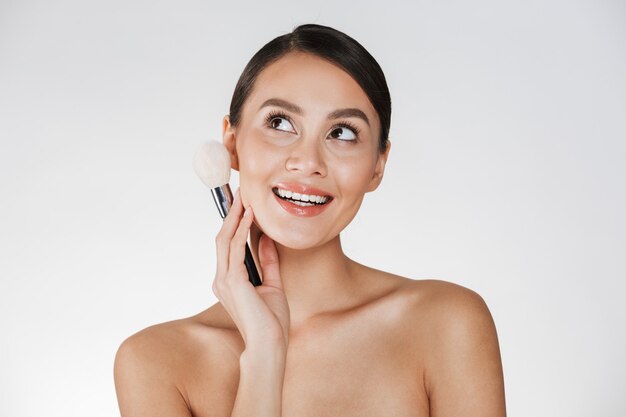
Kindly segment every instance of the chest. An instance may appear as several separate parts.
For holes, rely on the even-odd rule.
[[[283,416],[293,417],[350,416],[371,417],[428,417],[428,399],[423,386],[422,370],[413,340],[407,336],[407,329],[402,325],[372,317],[368,320],[322,320],[303,331],[290,335],[283,389]],[[201,399],[193,408],[195,417],[229,416],[236,397],[239,375],[238,361],[232,359],[231,363],[222,361],[218,369],[216,363],[211,368],[220,370],[213,380],[197,381],[204,395],[193,395],[197,399]]]
[[[304,417],[334,416],[349,417],[428,417],[428,403],[421,401],[416,384],[398,379],[393,380],[389,379],[381,380],[374,378],[348,381],[330,376],[326,381],[318,383],[309,380],[289,385],[283,392],[283,416]]]
[[[288,353],[283,392],[283,415],[292,417],[335,416],[350,417],[348,416],[373,417],[391,416],[416,417],[428,416],[428,403],[422,384],[421,372],[400,343],[386,338],[379,339],[367,337],[347,337],[340,342],[330,339],[324,344]]]

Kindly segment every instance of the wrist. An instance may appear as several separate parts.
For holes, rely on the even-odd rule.
[[[274,345],[267,345],[260,347],[246,347],[240,357],[240,364],[245,365],[255,364],[282,365],[286,362],[286,347],[279,344]]]

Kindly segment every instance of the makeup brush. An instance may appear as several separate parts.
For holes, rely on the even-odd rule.
[[[203,183],[209,188],[216,204],[221,217],[224,219],[228,213],[233,201],[233,196],[229,184],[231,169],[231,161],[229,153],[223,144],[216,141],[209,141],[202,144],[195,154],[193,160],[194,170]],[[262,283],[251,252],[248,244],[246,241],[244,263],[247,270],[250,282],[255,286],[263,285]]]

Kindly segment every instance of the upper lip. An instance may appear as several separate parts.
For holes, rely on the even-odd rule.
[[[326,196],[332,198],[333,196],[329,193],[325,191],[315,187],[303,184],[291,182],[281,182],[273,185],[272,188],[278,188],[291,191],[296,193],[303,194],[321,196]]]

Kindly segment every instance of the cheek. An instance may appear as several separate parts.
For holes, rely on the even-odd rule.
[[[244,148],[243,152],[239,152],[239,161],[240,175],[243,177],[251,177],[246,179],[251,180],[262,179],[275,169],[280,161],[281,155],[277,152],[271,150],[263,146],[250,146]]]
[[[361,158],[359,159],[341,163],[343,164],[337,164],[335,171],[335,179],[340,189],[345,196],[349,196],[364,194],[366,191],[373,174],[373,165],[367,162],[367,159]]]
[[[259,142],[252,132],[248,131],[242,131],[237,141],[237,152],[239,163],[239,169],[242,182],[248,175],[248,173],[256,173],[262,165],[263,156],[261,150],[258,145]]]
[[[240,187],[244,203],[251,203],[266,194],[270,186],[279,167],[281,155],[275,150],[270,149],[259,142],[250,139],[243,142],[238,150]]]

